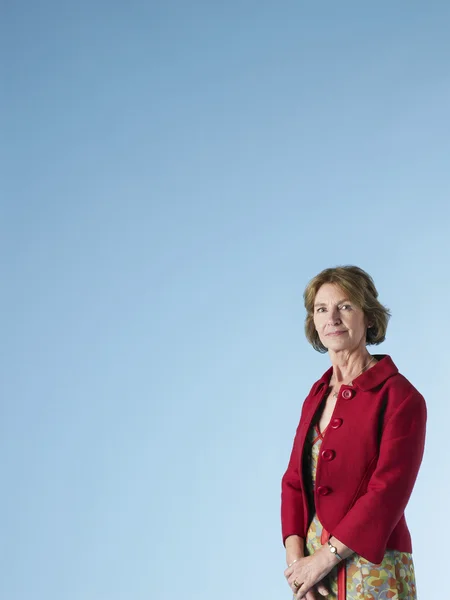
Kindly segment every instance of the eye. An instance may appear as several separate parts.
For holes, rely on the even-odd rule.
[[[323,307],[318,307],[316,310],[316,312],[320,313],[325,311],[325,308]]]
[[[342,304],[340,308],[343,309],[348,310],[352,308],[350,304],[344,304],[343,306]]]

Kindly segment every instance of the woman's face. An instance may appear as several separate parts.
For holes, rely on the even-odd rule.
[[[314,323],[321,342],[328,349],[336,352],[343,351],[352,351],[359,347],[364,348],[366,343],[367,320],[362,310],[349,300],[345,292],[336,284],[327,283],[320,287],[316,295],[314,305]]]

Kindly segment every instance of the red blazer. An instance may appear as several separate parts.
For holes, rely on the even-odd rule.
[[[423,456],[426,420],[426,405],[423,397],[401,373],[388,355],[378,355],[379,362],[354,380],[353,386],[342,386],[337,401],[330,424],[325,432],[318,463],[314,499],[318,518],[328,532],[371,563],[380,563],[387,548],[411,553],[411,537],[405,520],[404,511],[412,491]],[[332,371],[331,367],[313,386],[304,403],[287,470],[282,478],[281,513],[283,540],[294,534],[305,538],[310,521],[301,465],[306,436],[328,388]]]

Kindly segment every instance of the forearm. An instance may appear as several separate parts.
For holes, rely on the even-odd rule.
[[[321,557],[322,560],[331,568],[333,567],[343,560],[351,556],[355,552],[350,548],[348,547],[332,535],[329,542],[337,549],[337,553],[339,557],[331,551],[329,546],[327,542],[314,554],[318,554],[317,558]]]
[[[341,542],[336,538],[333,535],[329,540],[331,544],[337,548],[337,553],[343,558],[341,559],[345,559],[351,556],[354,552],[353,550]],[[327,543],[326,546],[329,551],[329,547]]]
[[[294,560],[304,557],[304,539],[297,535],[292,535],[287,537],[285,541],[286,555],[286,561],[289,566]]]

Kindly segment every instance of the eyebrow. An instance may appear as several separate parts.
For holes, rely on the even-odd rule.
[[[338,305],[343,303],[346,302],[350,303],[351,301],[349,299],[345,298],[336,303],[338,304]],[[319,307],[326,306],[326,303],[316,303],[315,302],[314,307]]]

